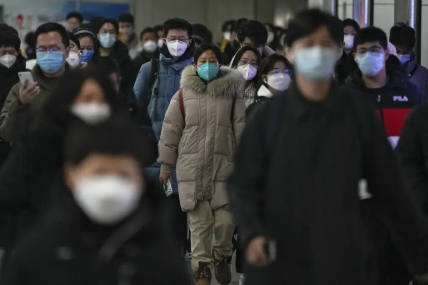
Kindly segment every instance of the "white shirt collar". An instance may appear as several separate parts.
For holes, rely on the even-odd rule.
[[[260,97],[265,97],[269,98],[273,97],[273,95],[265,85],[261,85],[260,89],[258,91],[257,95]]]

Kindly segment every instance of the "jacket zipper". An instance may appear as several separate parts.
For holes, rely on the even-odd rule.
[[[378,95],[377,98],[378,106],[380,113],[381,121],[384,128],[385,128],[384,115],[383,111],[383,107],[381,103],[381,95]]]

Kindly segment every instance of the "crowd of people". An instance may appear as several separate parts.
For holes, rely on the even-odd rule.
[[[221,28],[223,38],[215,44],[211,31],[203,25],[175,17],[153,27],[146,27],[137,35],[133,15],[124,12],[116,19],[95,18],[88,22],[77,12],[68,14],[66,26],[50,22],[41,25],[22,42],[14,28],[0,23],[0,285],[128,284],[183,284],[210,285],[214,276],[220,285],[232,283],[231,266],[240,274],[239,284],[403,285],[428,283],[428,133],[423,120],[428,117],[428,70],[419,64],[415,53],[416,31],[403,23],[396,24],[388,34],[376,27],[361,27],[352,19],[341,20],[316,8],[298,12],[284,28],[245,18],[226,21]],[[185,258],[191,258],[191,275]]]

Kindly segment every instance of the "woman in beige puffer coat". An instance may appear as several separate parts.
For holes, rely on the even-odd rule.
[[[202,45],[195,52],[195,66],[190,66],[183,70],[181,77],[181,89],[173,97],[167,111],[163,124],[159,145],[159,163],[161,163],[161,182],[171,181],[172,167],[176,166],[177,177],[180,202],[183,211],[188,212],[191,234],[192,256],[192,268],[195,273],[196,284],[209,284],[211,277],[210,266],[214,262],[216,277],[220,284],[230,284],[230,270],[227,264],[227,259],[232,253],[232,237],[234,230],[234,226],[231,215],[227,208],[228,202],[226,191],[226,180],[232,168],[235,148],[245,124],[245,104],[241,97],[243,86],[245,80],[240,72],[226,67],[218,68],[221,57],[221,51],[214,45]],[[213,232],[216,240],[212,245]]]

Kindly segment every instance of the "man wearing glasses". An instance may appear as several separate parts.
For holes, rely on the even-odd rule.
[[[34,82],[30,82],[25,80],[24,84],[18,83],[13,86],[7,97],[0,116],[0,136],[9,142],[15,142],[26,133],[31,126],[42,109],[42,105],[46,98],[57,83],[58,79],[66,70],[66,59],[69,54],[69,41],[67,33],[65,29],[62,25],[55,23],[47,23],[42,25],[35,31],[37,63],[31,72]]]

